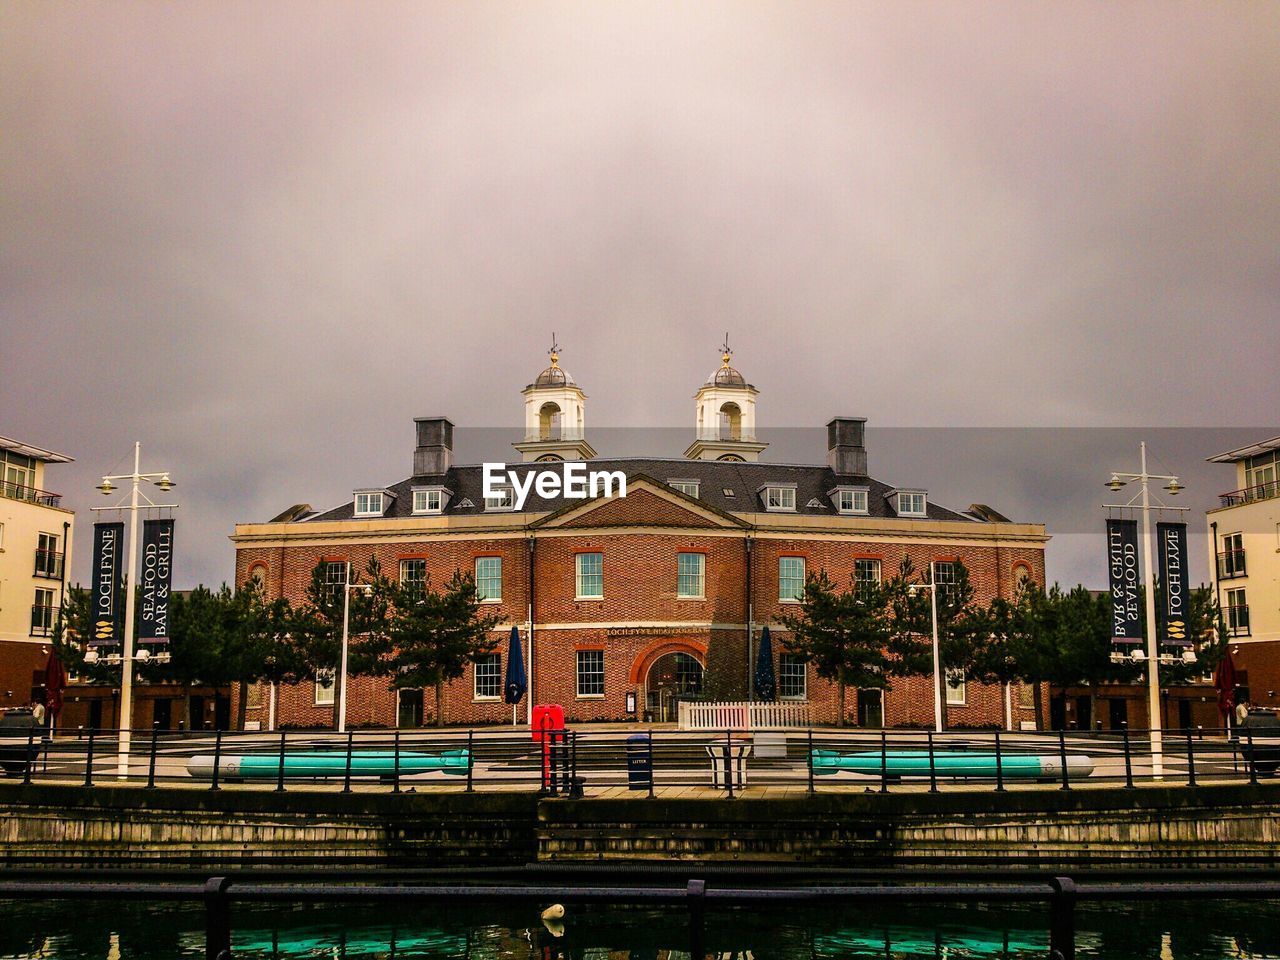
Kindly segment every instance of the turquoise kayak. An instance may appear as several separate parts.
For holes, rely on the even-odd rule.
[[[878,776],[883,773],[893,777],[927,777],[930,773],[930,755],[928,751],[888,751],[885,755],[878,751],[843,754],[834,751],[814,749],[812,753],[813,773],[822,775],[850,772]],[[994,778],[997,773],[996,754],[979,752],[934,752],[932,758],[933,771],[937,777],[973,777]],[[1002,753],[1000,757],[1000,774],[1008,779],[1041,779],[1062,778],[1062,757],[1055,755],[1040,755],[1013,753]],[[1089,756],[1067,755],[1066,763],[1068,777],[1082,778],[1092,774],[1095,766]]]
[[[350,755],[351,777],[390,777],[397,774],[402,777],[429,772],[441,772],[452,775],[466,775],[470,760],[468,750],[459,749],[433,754],[400,751],[397,761],[395,751],[353,751]],[[317,751],[301,753],[285,753],[283,760],[285,778],[340,778],[346,776],[348,759],[345,751]],[[279,753],[265,754],[222,755],[218,762],[219,777],[231,779],[276,779],[280,776],[281,758]],[[211,780],[215,767],[214,755],[195,755],[187,761],[187,773],[193,777]]]

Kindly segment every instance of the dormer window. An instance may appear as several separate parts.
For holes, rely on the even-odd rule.
[[[699,494],[699,481],[695,480],[688,480],[672,479],[668,481],[668,485],[674,489],[690,497],[697,498]]]
[[[497,496],[492,497],[485,497],[485,511],[509,511],[514,509],[514,492],[512,487],[496,487]]]
[[[828,493],[839,514],[846,515],[868,515],[868,489],[864,487],[854,487],[843,486],[835,488]]]
[[[354,517],[379,517],[383,515],[387,498],[387,492],[383,490],[368,490],[364,491],[356,491],[354,495]]]
[[[796,487],[793,483],[785,485],[766,485],[762,490],[764,506],[767,511],[792,512],[796,511]]]
[[[924,491],[899,490],[895,492],[896,502],[896,512],[899,517],[905,517],[922,518],[927,516],[927,506],[926,495]]]
[[[443,487],[415,487],[412,492],[413,496],[412,512],[416,515],[442,514],[451,492]]]

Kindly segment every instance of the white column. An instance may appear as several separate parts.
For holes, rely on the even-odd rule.
[[[136,610],[135,574],[136,570],[140,471],[140,442],[136,441],[134,469],[132,479],[129,531],[129,546],[126,564],[126,596],[124,634],[122,642],[121,689],[118,745],[117,776],[123,778],[128,775],[131,740],[133,666],[134,650],[134,625]]]

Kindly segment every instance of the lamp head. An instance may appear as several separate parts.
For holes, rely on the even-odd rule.
[[[1113,491],[1117,491],[1126,485],[1126,481],[1122,480],[1118,475],[1113,473],[1110,479],[1106,484],[1107,487]]]
[[[1164,490],[1168,492],[1172,497],[1177,495],[1185,488],[1175,476],[1169,483],[1164,486]]]
[[[1146,652],[1139,647],[1134,650],[1131,656],[1134,661],[1140,663],[1146,661]]]
[[[84,654],[84,659],[87,664],[93,664],[97,662],[99,658],[99,652],[95,649],[90,649]]]
[[[156,483],[157,487],[164,492],[168,492],[175,484],[166,472]]]
[[[1184,663],[1191,664],[1195,662],[1197,658],[1194,650],[1189,648],[1182,652],[1181,658]]]
[[[101,483],[96,488],[104,495],[109,495],[117,489],[108,478],[104,477]]]
[[[146,648],[142,648],[137,651],[135,656],[138,661],[144,663],[150,659],[151,655],[150,651]]]

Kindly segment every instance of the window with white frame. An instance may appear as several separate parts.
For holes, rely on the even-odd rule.
[[[882,567],[881,560],[873,558],[857,558],[854,562],[854,577],[855,589],[860,595],[869,592],[881,583],[882,573]]]
[[[474,663],[474,700],[496,700],[501,697],[503,680],[501,665],[501,657],[499,653],[493,653],[478,657]]]
[[[344,561],[326,561],[324,571],[324,579],[325,585],[333,601],[342,602],[342,591],[347,583],[348,563]]]
[[[966,677],[963,669],[946,669],[945,674],[945,681],[946,701],[947,705],[963,706],[967,703],[966,694]]]
[[[1226,590],[1226,597],[1225,616],[1228,633],[1232,636],[1251,636],[1248,602],[1245,587]]]
[[[834,499],[837,510],[839,514],[864,515],[868,513],[868,490],[864,488],[841,487],[834,490]]]
[[[699,481],[693,480],[669,480],[668,483],[672,488],[691,497],[697,498],[699,494]]]
[[[54,593],[53,589],[35,588],[31,620],[31,636],[50,636],[54,618]]]
[[[898,491],[897,496],[897,513],[899,517],[925,517],[927,513],[926,494],[921,491]]]
[[[936,561],[933,565],[933,580],[939,593],[939,599],[946,599],[952,596],[957,585],[958,579],[957,564],[952,561]]]
[[[510,487],[497,487],[495,490],[496,495],[492,497],[485,497],[485,510],[490,511],[514,510],[514,489]]]
[[[335,702],[335,693],[336,687],[334,670],[323,670],[317,672],[314,681],[314,706],[332,706]]]
[[[779,655],[778,682],[778,694],[781,699],[803,699],[807,696],[806,679],[806,662],[797,654],[783,653]]]
[[[575,558],[576,576],[575,591],[577,599],[597,599],[603,597],[602,553],[578,553]]]
[[[426,560],[422,558],[411,558],[400,561],[399,577],[401,585],[413,600],[421,599],[425,591],[427,576]]]
[[[701,553],[688,553],[680,552],[678,556],[678,589],[677,594],[679,598],[703,599],[705,595],[705,555]]]
[[[356,517],[382,516],[384,507],[384,492],[378,491],[356,492],[354,511]]]
[[[475,563],[475,576],[477,592],[477,598],[482,601],[497,602],[502,600],[502,557],[477,557]]]
[[[779,557],[779,600],[783,602],[790,602],[799,601],[803,595],[805,582],[805,561],[803,557]]]
[[[766,511],[796,511],[796,486],[771,485],[764,489],[764,500]]]
[[[37,548],[35,556],[34,575],[38,577],[52,578],[56,579],[61,576],[62,554],[58,550],[59,539],[57,535],[41,532],[37,538]]]
[[[602,697],[605,691],[604,680],[604,650],[579,650],[576,655],[577,665],[577,694],[578,698]]]
[[[444,503],[444,491],[440,488],[415,488],[412,493],[412,513],[417,514],[438,514],[443,511]]]

